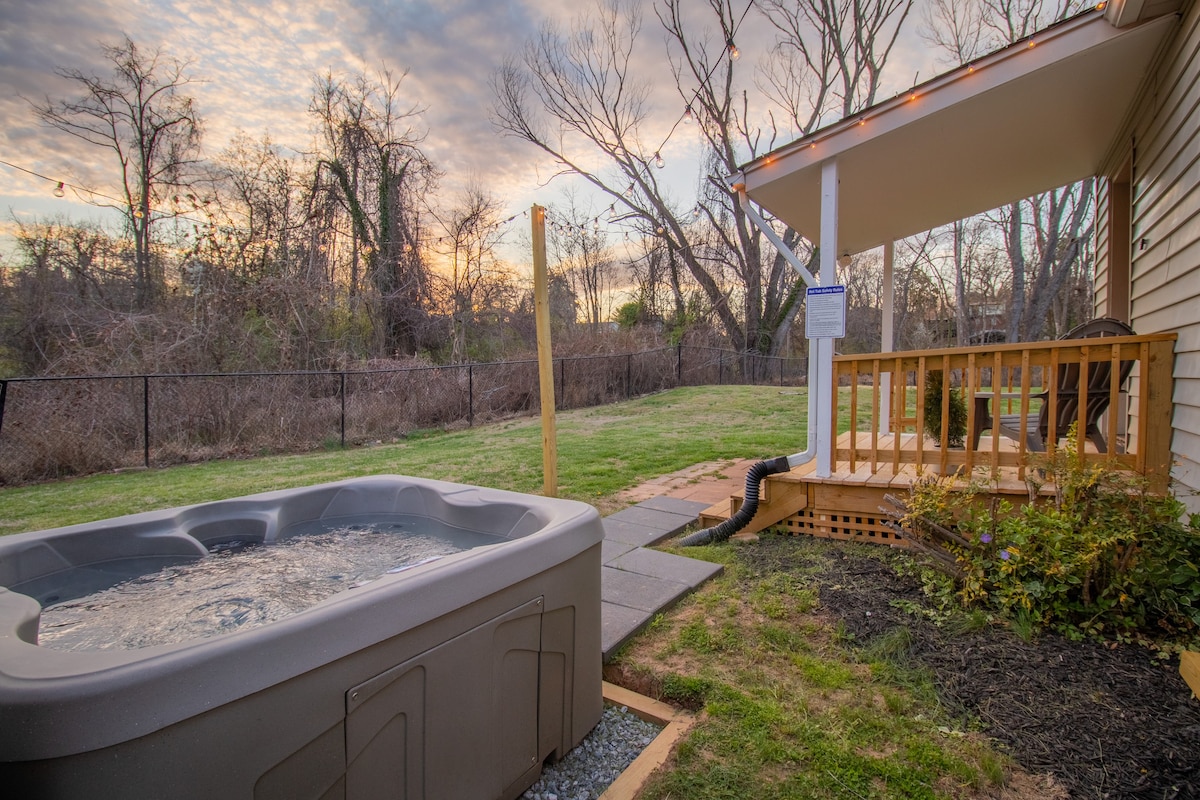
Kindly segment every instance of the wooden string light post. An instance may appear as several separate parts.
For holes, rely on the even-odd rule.
[[[555,397],[551,338],[545,230],[545,208],[535,204],[531,209],[535,312],[539,372],[544,476],[543,493],[545,497],[557,497],[557,459]]]

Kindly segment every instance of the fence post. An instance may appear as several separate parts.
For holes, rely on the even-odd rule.
[[[145,375],[142,376],[143,392],[143,417],[144,465],[147,470],[150,466],[150,419],[149,396],[149,377]]]
[[[681,343],[677,345],[677,362],[676,366],[677,378],[677,386],[682,386],[682,353],[683,345]]]
[[[5,404],[8,387],[8,381],[0,381],[0,430],[2,430],[3,424]]]
[[[473,364],[468,364],[468,421],[469,427],[473,427],[474,410],[473,409]]]
[[[626,396],[628,400],[632,395],[632,353],[627,354],[626,385]]]
[[[718,353],[718,386],[723,385],[723,375],[724,357],[723,353]]]
[[[779,363],[779,383],[780,387],[784,387],[784,363],[785,359],[781,357],[778,359]]]
[[[565,365],[567,360],[565,357],[559,360],[559,386],[557,406],[564,409],[567,407],[565,403]]]
[[[340,397],[340,443],[343,450],[346,445],[346,373],[343,371],[339,373],[340,381],[339,389]]]

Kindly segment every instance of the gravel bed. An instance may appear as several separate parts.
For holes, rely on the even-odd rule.
[[[651,742],[661,730],[658,726],[644,721],[628,711],[626,707],[606,706],[599,722],[580,744],[558,762],[544,767],[540,779],[521,796],[526,800],[596,800],[605,790]]]

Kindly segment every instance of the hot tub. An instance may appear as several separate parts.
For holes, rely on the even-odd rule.
[[[379,476],[264,494],[0,538],[0,611],[0,783],[10,797],[112,798],[513,798],[533,783],[545,760],[565,755],[595,725],[601,715],[600,550],[603,533],[597,512],[586,504],[399,476]],[[39,646],[39,620],[65,602],[86,614],[92,592],[123,592],[124,581],[246,547],[257,552],[323,530],[370,526],[419,527],[423,519],[467,542],[470,549],[420,559],[350,585],[305,609],[253,627],[237,625],[180,641],[133,647],[109,640],[73,650]]]

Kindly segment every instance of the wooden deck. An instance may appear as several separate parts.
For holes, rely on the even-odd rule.
[[[1082,462],[1144,475],[1152,491],[1169,491],[1171,425],[1162,423],[1172,415],[1174,333],[1006,344],[907,352],[841,355],[833,359],[830,426],[837,418],[847,430],[828,444],[832,475],[818,479],[813,461],[786,474],[769,476],[761,488],[758,512],[744,531],[753,532],[782,524],[788,532],[904,546],[904,540],[887,526],[885,494],[903,495],[922,474],[954,474],[988,486],[988,492],[1028,503],[1027,473],[1038,465],[1035,447],[1070,448]],[[1024,435],[1015,440],[984,431],[1004,415],[1013,415],[1019,431],[1047,427],[1038,444]],[[949,422],[952,401],[965,404],[966,447],[951,448]],[[734,514],[744,500],[740,493],[707,509],[700,521],[714,525]],[[926,403],[940,404],[941,436],[926,430]],[[932,372],[942,374],[940,394],[926,378]],[[1085,436],[1089,424],[1099,426],[1096,437]],[[1094,438],[1107,443],[1105,453],[1097,448]],[[1088,408],[1104,416],[1092,421]]]
[[[814,460],[787,473],[768,476],[761,488],[758,513],[742,532],[751,533],[780,525],[790,534],[806,534],[824,538],[906,546],[903,537],[884,524],[888,517],[880,509],[887,504],[886,495],[904,495],[919,476],[938,474],[939,464],[916,465],[910,457],[899,463],[860,461],[852,471],[846,461],[827,478],[816,477]],[[980,466],[970,473],[972,480],[987,485],[991,493],[1026,499],[1030,491],[1017,466],[1001,466],[995,470]],[[894,452],[895,434],[876,436],[859,431],[856,443],[846,431],[838,437],[837,448],[840,453],[871,448],[872,438],[881,450]],[[701,514],[700,523],[706,526],[718,524],[736,512],[745,497],[740,489],[728,499],[713,505]],[[1016,452],[1015,443],[1002,437],[995,444],[987,435],[980,440],[980,451]],[[901,453],[914,454],[918,446],[917,434],[899,434]],[[1042,494],[1052,494],[1053,486],[1042,487]],[[951,465],[950,470],[962,468]]]

